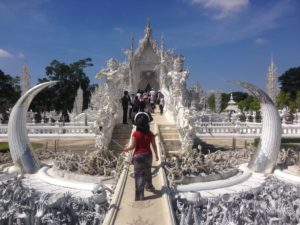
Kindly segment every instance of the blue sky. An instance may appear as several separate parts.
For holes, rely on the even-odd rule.
[[[25,62],[29,67],[34,85],[39,77],[45,77],[45,67],[54,59],[67,63],[88,57],[92,58],[94,66],[86,71],[90,78],[92,83],[99,83],[94,77],[97,72],[105,66],[107,59],[114,56],[120,61],[126,60],[121,50],[130,47],[130,33],[134,34],[135,46],[143,35],[147,17],[150,17],[154,36],[158,43],[163,33],[166,48],[175,48],[176,52],[185,56],[185,67],[191,71],[188,84],[198,81],[205,90],[219,89],[223,91],[230,91],[239,89],[234,85],[230,84],[226,81],[237,79],[255,84],[261,88],[265,87],[267,69],[272,54],[280,75],[289,68],[300,66],[300,0],[153,0],[149,1],[139,0],[85,0],[0,0],[0,69],[11,76],[20,75],[22,66]]]

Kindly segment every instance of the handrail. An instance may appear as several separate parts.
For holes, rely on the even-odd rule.
[[[128,152],[127,156],[124,162],[123,170],[118,180],[111,203],[110,202],[110,207],[107,213],[106,214],[103,222],[102,225],[113,225],[115,221],[119,205],[120,205],[121,199],[122,198],[125,186],[129,171],[129,169],[131,162],[133,154],[133,151],[129,151],[131,152]],[[135,128],[134,126],[130,134],[132,134],[135,130]],[[131,138],[130,137],[130,142],[131,142]],[[131,137],[133,135],[129,136]]]
[[[163,193],[163,201],[164,203],[167,207],[167,211],[169,212],[168,219],[168,224],[172,225],[176,225],[175,215],[174,214],[170,196],[167,191],[168,187],[168,185],[165,171],[162,166],[162,171],[160,174],[160,178],[162,181],[163,186],[165,193]],[[155,129],[157,133],[156,137],[156,143],[159,143],[157,147],[158,147],[158,151],[160,154],[161,164],[163,164],[165,162],[166,154],[164,147],[161,140],[161,134],[159,129],[158,124],[155,124]]]

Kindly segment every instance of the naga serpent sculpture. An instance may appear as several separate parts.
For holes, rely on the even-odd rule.
[[[278,155],[280,150],[282,129],[281,124],[281,120],[278,112],[273,102],[269,96],[265,92],[251,84],[245,82],[237,81],[231,81],[236,84],[237,84],[246,89],[254,95],[259,100],[261,108],[262,116],[262,132],[257,150],[256,151],[248,164],[248,168],[255,172],[264,173],[272,173],[275,166]]]
[[[55,84],[59,81],[50,81],[37,85],[29,90],[22,96],[20,98],[14,106],[11,113],[9,118],[8,129],[8,139],[11,156],[13,160],[15,166],[19,168],[23,173],[36,173],[40,166],[38,161],[34,155],[31,145],[29,141],[28,134],[26,126],[26,115],[29,106],[34,97],[41,91],[47,87]]]

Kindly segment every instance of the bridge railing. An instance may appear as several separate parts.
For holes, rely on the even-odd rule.
[[[203,135],[208,134],[216,136],[220,135],[226,135],[233,134],[243,136],[243,135],[250,136],[259,136],[262,132],[262,124],[260,123],[239,123],[235,124],[226,122],[227,123],[218,122],[216,123],[200,122],[195,124],[195,128],[198,135]],[[282,135],[286,137],[292,137],[299,136],[300,138],[300,124],[282,124]]]
[[[215,122],[211,123],[205,122],[199,122],[195,124],[195,130],[198,135],[210,135],[217,136],[228,135],[233,134],[241,136],[260,136],[262,129],[262,123],[237,123],[235,124],[227,122]],[[65,135],[63,134],[74,135],[94,135],[90,125],[66,123],[64,126],[61,124],[52,125],[48,124],[27,124],[28,134],[32,136],[37,135],[45,135],[45,136],[54,134]],[[300,136],[300,124],[282,124],[282,135],[285,137],[295,137]],[[0,136],[7,136],[8,129],[7,124],[0,124]]]
[[[63,126],[61,125],[31,124],[27,124],[27,128],[28,134],[32,136],[37,135],[46,135],[44,136],[51,135],[63,135],[65,134],[77,136],[75,135],[92,135],[94,134],[90,126],[88,125],[67,125]],[[7,136],[8,128],[7,124],[0,124],[0,136]]]

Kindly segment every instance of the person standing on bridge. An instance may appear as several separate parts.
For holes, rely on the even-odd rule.
[[[124,91],[124,95],[121,99],[122,106],[123,110],[123,124],[127,124],[128,108],[131,103],[131,100],[129,94],[128,96],[128,91]]]
[[[152,176],[151,172],[152,160],[152,153],[150,145],[152,145],[153,150],[155,154],[156,161],[159,160],[157,152],[157,148],[154,134],[150,131],[150,127],[149,125],[150,119],[148,114],[144,112],[138,112],[135,117],[135,122],[137,127],[136,131],[132,135],[131,144],[129,147],[125,147],[122,151],[127,151],[134,150],[133,159],[134,168],[135,184],[135,200],[139,201],[144,199],[144,188],[148,191],[156,191],[152,183]]]

